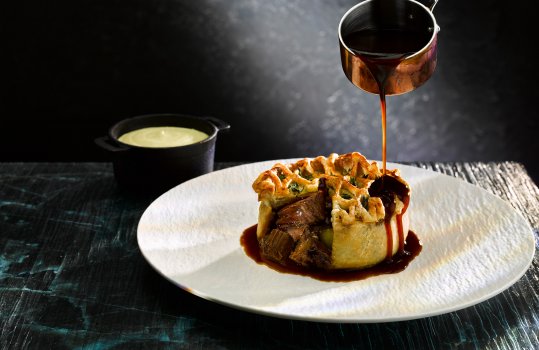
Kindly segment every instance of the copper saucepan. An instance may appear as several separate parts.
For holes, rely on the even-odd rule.
[[[394,28],[412,23],[419,28],[423,27],[431,33],[430,41],[420,50],[404,58],[388,77],[385,84],[385,95],[392,95],[402,94],[413,90],[420,86],[427,81],[435,70],[437,59],[437,34],[440,28],[437,24],[432,11],[438,0],[424,0],[420,2],[413,0],[366,0],[356,5],[346,12],[340,22],[338,31],[339,35],[341,58],[343,70],[350,81],[358,87],[368,92],[379,94],[378,85],[365,63],[344,43],[343,39],[346,35],[359,30],[382,26]]]

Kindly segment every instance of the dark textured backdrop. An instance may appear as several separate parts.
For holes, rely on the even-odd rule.
[[[107,160],[106,156],[92,143],[94,138],[103,135],[114,122],[127,117],[148,113],[169,112],[216,116],[230,122],[232,131],[219,137],[217,161],[247,161],[316,155],[357,150],[374,159],[381,159],[380,115],[377,96],[365,93],[349,83],[342,72],[338,49],[337,26],[342,14],[358,1],[288,0],[198,0],[153,1],[145,0],[41,1],[30,0],[11,3],[2,13],[2,82],[9,92],[1,94],[0,161],[21,160]],[[539,150],[537,102],[539,98],[537,59],[530,53],[538,34],[534,1],[523,1],[510,5],[500,0],[491,1],[441,0],[433,11],[440,25],[438,67],[430,81],[416,91],[388,99],[388,159],[392,161],[428,161],[513,160],[523,162],[537,183],[539,172],[535,153]]]

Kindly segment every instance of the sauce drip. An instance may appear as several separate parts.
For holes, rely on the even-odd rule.
[[[400,252],[404,250],[404,236],[402,218],[408,207],[410,198],[408,194],[407,196],[404,197],[404,206],[400,214],[397,214],[396,218],[399,237],[399,249],[398,251]]]
[[[256,232],[257,224],[245,229],[239,241],[243,247],[246,254],[256,262],[267,266],[274,270],[283,273],[295,274],[309,277],[326,282],[345,282],[361,280],[374,276],[385,274],[391,274],[403,271],[409,264],[422,250],[422,246],[418,238],[413,231],[409,231],[404,247],[403,251],[396,254],[391,260],[387,260],[369,268],[358,270],[321,270],[305,268],[295,264],[288,264],[284,266],[263,258],[261,255]]]
[[[400,63],[408,56],[420,50],[430,42],[431,34],[428,30],[415,28],[410,25],[410,27],[394,28],[388,29],[378,28],[358,30],[346,35],[343,39],[346,46],[364,62],[378,86],[380,100],[382,123],[382,151],[383,173],[386,174],[386,151],[387,147],[386,134],[386,91],[388,79]]]
[[[396,215],[398,242],[398,249],[397,254],[404,252],[404,232],[402,220],[402,217],[407,210],[410,198],[410,191],[408,187],[393,177],[388,175],[384,175],[373,182],[369,189],[369,195],[375,197],[380,197],[384,206],[385,212],[385,221],[384,221],[388,243],[387,245],[386,260],[392,260],[393,250],[393,234],[391,226],[391,219],[395,211],[395,196],[399,198],[403,203],[404,205],[400,213]]]
[[[383,169],[381,181],[373,191],[369,190],[371,196],[382,197],[386,211],[385,227],[387,236],[387,249],[386,260],[390,260],[392,256],[393,244],[393,235],[390,220],[394,211],[393,192],[406,204],[401,213],[396,216],[398,236],[398,253],[402,253],[404,249],[404,237],[402,217],[408,206],[409,196],[408,192],[403,193],[402,189],[395,188],[395,183],[391,182],[391,177],[385,175],[387,171],[386,165],[387,155],[387,131],[386,90],[390,82],[390,78],[394,71],[405,58],[421,50],[430,41],[431,33],[427,30],[419,29],[411,24],[408,28],[406,24],[400,28],[372,28],[355,31],[344,37],[344,42],[348,48],[364,62],[377,84],[380,98],[382,133],[382,157]],[[389,180],[390,184],[386,184]]]

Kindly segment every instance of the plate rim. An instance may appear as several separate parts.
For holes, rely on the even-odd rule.
[[[140,236],[141,232],[140,227],[143,220],[150,208],[170,192],[175,190],[201,178],[217,176],[221,173],[231,171],[237,168],[252,166],[261,166],[267,163],[287,163],[311,157],[303,157],[301,158],[287,158],[244,163],[217,170],[194,178],[177,185],[160,195],[148,205],[141,216],[137,225],[137,245],[146,262],[161,276],[174,285],[184,291],[201,299],[238,310],[255,314],[283,319],[312,322],[335,323],[383,323],[408,321],[437,316],[464,309],[479,304],[500,294],[510,288],[525,275],[533,262],[536,250],[534,233],[530,223],[520,211],[512,206],[508,201],[481,187],[454,176],[412,165],[395,162],[387,162],[388,167],[403,167],[412,168],[439,176],[449,178],[453,181],[459,181],[467,186],[471,186],[493,197],[506,203],[525,223],[531,234],[533,243],[531,253],[527,260],[526,266],[508,282],[502,286],[472,300],[436,310],[431,312],[424,312],[420,314],[398,316],[394,317],[325,317],[309,315],[300,315],[257,308],[229,302],[215,297],[201,291],[193,289],[178,282],[160,270],[146,253],[141,244]],[[374,162],[381,163],[377,160],[368,160]]]

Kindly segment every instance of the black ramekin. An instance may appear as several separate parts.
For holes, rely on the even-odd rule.
[[[215,145],[218,132],[230,129],[230,124],[213,117],[199,117],[177,114],[152,114],[138,116],[122,120],[112,126],[109,130],[108,135],[95,139],[96,144],[111,154],[115,178],[121,188],[136,192],[163,192],[187,180],[212,171],[214,166]],[[161,126],[173,126],[197,129],[209,135],[209,137],[199,142],[189,145],[174,147],[152,148],[129,145],[118,140],[121,135],[131,131],[147,127],[158,127]]]

